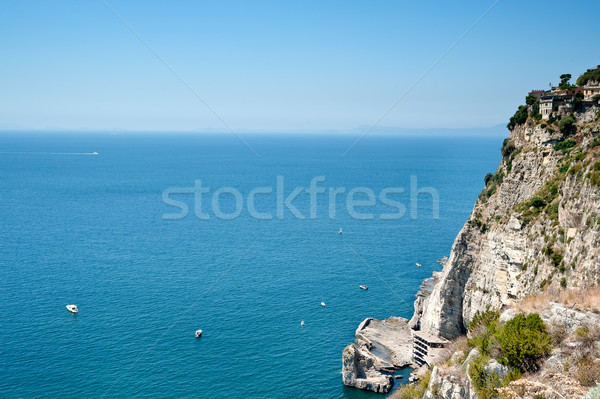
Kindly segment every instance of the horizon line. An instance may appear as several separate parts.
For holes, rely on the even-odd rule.
[[[145,134],[154,135],[167,134],[206,135],[231,133],[227,130],[222,128],[201,128],[193,130],[182,130],[176,129],[172,130],[160,129],[155,130],[114,128],[63,128],[59,127],[45,128],[19,128],[0,128],[0,134],[23,133],[33,133],[42,134],[46,133],[85,134]],[[375,135],[383,136],[426,134],[453,134],[460,133],[472,135],[478,131],[485,131],[486,136],[507,134],[508,130],[503,123],[491,126],[477,127],[420,127],[416,128],[408,127],[380,126],[371,132]],[[241,134],[254,135],[287,135],[291,134],[298,135],[337,135],[350,136],[359,135],[365,130],[363,126],[349,129],[241,129],[236,131]]]

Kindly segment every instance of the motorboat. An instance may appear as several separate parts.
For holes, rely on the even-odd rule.
[[[203,332],[201,329],[195,331],[195,336],[196,338],[200,338]]]
[[[423,265],[420,263],[416,263],[417,268],[418,267],[421,267]]]
[[[76,305],[72,304],[68,304],[70,305],[66,305],[67,310],[72,313],[78,313],[78,309]]]
[[[303,321],[301,321],[301,326],[305,326],[305,322]]]
[[[321,302],[321,306],[324,307],[327,305],[323,302]]]
[[[365,285],[360,285],[359,287],[364,290],[366,290],[369,288]]]
[[[340,226],[340,229],[338,233],[338,234],[342,234],[343,232],[342,228]]]

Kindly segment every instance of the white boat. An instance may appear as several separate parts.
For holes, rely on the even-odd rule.
[[[369,288],[365,285],[360,285],[359,287],[364,290],[366,290]]]
[[[196,338],[200,338],[202,334],[203,331],[200,329],[196,331],[195,332],[195,336]]]
[[[93,152],[92,155],[99,155],[99,153],[97,152]]]
[[[66,305],[67,310],[72,313],[78,313],[78,310],[77,306],[73,304],[68,304],[70,305]]]
[[[342,228],[340,226],[340,229],[338,233],[338,234],[342,234],[343,232]]]
[[[321,306],[325,307],[327,305],[323,302],[321,302]]]
[[[304,326],[305,324],[305,322],[303,321],[301,321],[301,326]]]
[[[422,266],[421,263],[416,263],[416,264],[417,267],[421,267]]]

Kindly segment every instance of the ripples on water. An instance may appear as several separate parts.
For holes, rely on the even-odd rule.
[[[365,317],[385,318],[392,315],[410,317],[414,296],[422,279],[439,269],[435,260],[449,253],[452,241],[469,214],[487,172],[496,169],[501,139],[367,137],[344,158],[339,157],[354,140],[340,137],[247,137],[262,158],[258,159],[233,137],[147,136],[0,135],[1,226],[0,241],[0,395],[6,397],[228,397],[297,397],[362,398],[379,396],[343,387],[340,375],[342,349],[352,341],[355,329]],[[196,178],[213,189],[230,185],[245,194],[254,187],[275,186],[277,174],[285,177],[286,195],[296,186],[307,187],[314,176],[326,176],[325,187],[370,187],[377,193],[384,187],[409,187],[409,177],[416,174],[420,186],[432,186],[440,193],[440,220],[433,220],[428,196],[419,201],[419,219],[358,221],[348,217],[340,195],[337,220],[329,220],[326,195],[321,196],[316,220],[297,220],[287,212],[283,220],[260,221],[250,218],[245,210],[239,219],[202,221],[190,215],[183,221],[163,221],[160,215],[174,211],[161,202],[161,192],[168,187],[192,186]],[[274,195],[257,197],[257,210],[276,214]],[[308,195],[293,202],[308,217]],[[65,304],[77,303],[80,314],[68,314]],[[95,153],[99,156],[68,156],[53,153]],[[194,339],[194,330],[203,328],[202,339]],[[368,291],[359,290],[358,284],[367,284]],[[389,210],[379,204],[375,213]],[[231,206],[223,196],[224,211]],[[344,235],[336,234],[343,225]]]

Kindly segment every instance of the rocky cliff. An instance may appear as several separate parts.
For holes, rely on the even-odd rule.
[[[551,286],[561,289],[582,288],[600,283],[600,108],[597,102],[586,102],[574,112],[555,114],[548,120],[541,120],[530,105],[526,122],[514,125],[502,148],[502,160],[496,172],[486,176],[486,187],[480,195],[470,217],[456,238],[448,261],[442,272],[433,276],[434,286],[433,291],[420,294],[415,303],[415,311],[410,326],[446,338],[453,338],[465,333],[467,325],[476,313],[488,309],[499,309],[521,298],[544,290]]]
[[[510,132],[501,149],[502,157],[498,170],[485,176],[485,188],[479,196],[469,218],[455,239],[449,258],[443,260],[443,270],[426,279],[417,294],[412,320],[400,324],[407,327],[396,334],[404,345],[412,343],[415,356],[422,351],[415,343],[415,336],[458,338],[446,350],[449,354],[429,359],[423,367],[433,366],[432,371],[419,375],[420,383],[403,387],[394,397],[444,399],[515,397],[582,397],[590,387],[600,392],[600,305],[600,179],[600,98],[584,98],[582,92],[572,87],[556,97],[561,103],[540,114],[540,99],[527,97],[528,106],[521,106],[508,125]],[[344,352],[342,376],[345,384],[378,392],[388,392],[393,382],[372,349],[374,340],[365,338],[364,321],[356,332],[357,344],[349,345]],[[535,367],[527,369],[502,357],[511,350],[510,343],[525,342],[526,335],[513,336],[503,344],[498,343],[503,333],[493,329],[506,323],[522,323],[524,313],[541,318],[539,335],[547,338],[544,324],[551,327],[551,339],[540,341],[540,352],[528,359]],[[501,311],[503,316],[481,329],[481,320]],[[532,302],[537,305],[523,308],[523,304]],[[465,337],[468,325],[474,329]],[[399,351],[407,356],[411,349]]]

